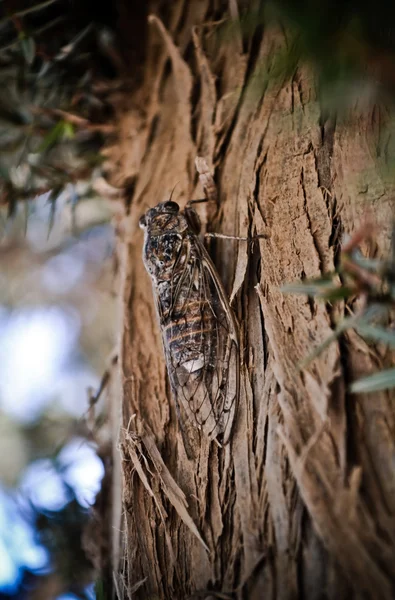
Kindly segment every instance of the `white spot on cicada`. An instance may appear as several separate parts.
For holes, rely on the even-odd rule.
[[[205,362],[203,354],[198,357],[200,358],[190,360],[183,363],[182,367],[190,373],[192,373],[201,369],[205,366]]]

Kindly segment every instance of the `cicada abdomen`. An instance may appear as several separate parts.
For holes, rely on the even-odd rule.
[[[145,266],[151,277],[161,330],[166,361],[173,394],[177,408],[181,405],[191,422],[201,430],[211,439],[220,437],[225,444],[229,439],[236,409],[239,390],[239,350],[237,326],[225,292],[215,268],[206,250],[198,236],[200,225],[197,213],[191,207],[181,211],[176,202],[166,201],[149,210],[140,220],[140,225],[145,231],[143,258]]]

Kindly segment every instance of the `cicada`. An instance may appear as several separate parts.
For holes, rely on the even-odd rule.
[[[145,233],[143,256],[144,263],[152,281],[153,290],[162,337],[167,369],[179,419],[181,406],[191,423],[211,439],[215,439],[225,444],[229,439],[237,405],[239,390],[239,348],[238,327],[226,294],[214,265],[199,236],[200,222],[197,212],[189,205],[182,211],[176,202],[168,200],[147,211],[140,219],[140,224]]]

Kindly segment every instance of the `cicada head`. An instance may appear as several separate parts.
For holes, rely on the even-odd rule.
[[[185,234],[188,230],[188,223],[178,204],[170,200],[162,203],[149,210],[140,218],[139,225],[145,232],[145,238],[143,256],[144,262],[147,269],[151,276],[156,280],[167,279],[170,275],[182,254],[183,242],[185,238]]]
[[[139,222],[139,226],[144,229],[151,226],[151,224],[156,222],[158,218],[162,215],[166,215],[170,216],[178,215],[180,211],[179,205],[175,202],[170,200],[165,202],[160,203],[155,207],[150,209],[140,218]],[[161,222],[164,219],[160,219]],[[167,219],[168,223],[170,221]]]

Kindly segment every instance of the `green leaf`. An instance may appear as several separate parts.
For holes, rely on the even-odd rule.
[[[353,383],[350,387],[350,391],[353,393],[366,393],[378,391],[388,389],[395,387],[395,368],[382,371],[361,379]]]
[[[322,292],[319,295],[319,297],[328,301],[335,301],[347,299],[351,296],[355,294],[355,290],[347,286],[338,286],[328,290],[326,293]]]
[[[357,325],[364,324],[364,323],[368,324],[374,321],[378,321],[378,320],[382,321],[388,319],[389,313],[389,307],[383,303],[375,302],[372,303],[366,308],[364,313],[359,317],[357,321]]]
[[[75,134],[74,126],[70,123],[68,122],[64,122],[63,137],[66,139],[70,139],[74,138]]]
[[[35,58],[36,54],[36,45],[34,39],[31,37],[26,37],[24,36],[20,38],[20,42],[22,53],[27,64],[30,65],[32,64]]]
[[[359,266],[364,269],[370,272],[375,273],[384,267],[386,263],[380,259],[373,259],[364,257],[359,251],[355,251],[352,256],[352,261]]]
[[[280,287],[281,292],[291,294],[316,295],[318,291],[318,287],[315,285],[308,285],[301,282],[294,282],[296,283],[286,284]]]
[[[283,285],[280,289],[283,293],[300,294],[308,295],[312,296],[319,295],[323,294],[325,290],[329,291],[335,287],[333,283],[330,281],[322,279],[323,280],[309,280],[304,282],[302,281],[290,283]]]
[[[45,137],[43,141],[38,148],[37,152],[43,152],[49,149],[64,138],[70,136],[70,124],[64,121],[59,121],[48,133]],[[73,132],[74,135],[74,129]]]
[[[2,179],[5,181],[6,181],[10,182],[10,178],[9,171],[4,165],[0,163],[0,179]]]
[[[103,580],[99,579],[95,581],[95,591],[96,599],[99,600],[106,600],[105,596]]]
[[[395,332],[389,329],[369,324],[364,323],[360,324],[357,324],[356,327],[357,332],[362,336],[373,340],[377,342],[382,342],[391,346],[391,347],[395,347]]]
[[[280,289],[283,293],[298,294],[302,294],[318,298],[322,300],[333,301],[347,299],[355,293],[351,287],[345,286],[340,286],[337,284],[326,281],[321,281],[323,282],[311,283],[296,282],[284,285]]]

